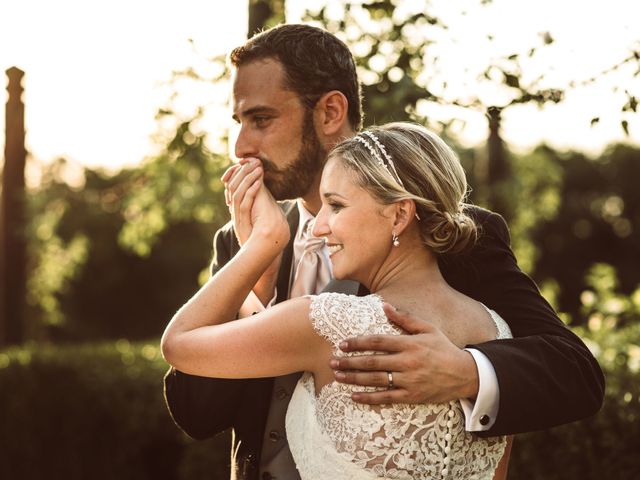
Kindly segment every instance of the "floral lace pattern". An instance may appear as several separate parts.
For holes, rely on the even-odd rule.
[[[350,397],[352,392],[377,390],[375,387],[361,387],[333,382],[324,386],[316,397],[313,375],[306,373],[300,380],[291,400],[287,417],[287,433],[291,450],[303,480],[329,478],[349,478],[356,479],[383,478],[404,480],[446,478],[491,479],[505,448],[506,437],[480,438],[465,431],[463,410],[457,401],[442,404],[394,405],[364,405],[353,402]],[[310,317],[316,331],[332,344],[337,356],[351,355],[338,349],[338,344],[346,338],[366,334],[402,334],[401,330],[387,320],[382,307],[382,299],[375,295],[359,297],[335,293],[326,293],[312,297]],[[490,312],[499,333],[498,338],[511,337],[508,325],[494,312]]]

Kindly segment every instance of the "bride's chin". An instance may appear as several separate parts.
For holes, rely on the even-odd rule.
[[[334,265],[333,269],[332,276],[335,280],[343,280],[344,278],[344,277],[339,270],[336,270]]]
[[[333,278],[337,280],[343,280],[348,279],[344,272],[342,272],[340,268],[336,268],[336,264],[333,264],[333,270],[332,275],[333,273]]]

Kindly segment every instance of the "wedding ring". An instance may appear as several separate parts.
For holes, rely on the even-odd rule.
[[[393,377],[393,373],[390,371],[387,372],[388,384],[388,389],[392,389],[394,388]]]

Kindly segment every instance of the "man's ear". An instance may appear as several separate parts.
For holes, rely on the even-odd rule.
[[[316,126],[321,133],[326,136],[334,136],[340,132],[348,121],[348,101],[345,95],[341,92],[336,90],[332,90],[321,97],[316,104],[314,113],[315,113]]]
[[[395,203],[394,233],[399,236],[415,218],[416,210],[416,206],[414,200],[406,199]]]

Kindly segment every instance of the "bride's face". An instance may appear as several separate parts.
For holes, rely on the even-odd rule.
[[[330,158],[324,167],[320,187],[322,206],[317,216],[313,231],[314,235],[326,237],[335,278],[356,280],[368,286],[371,282],[389,254],[392,247],[392,235],[395,206],[381,204],[367,191],[356,183],[354,173],[345,168],[337,158]]]

